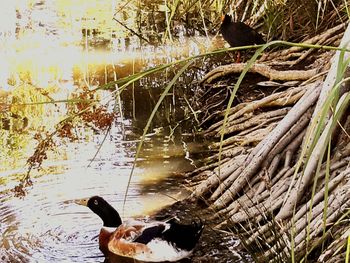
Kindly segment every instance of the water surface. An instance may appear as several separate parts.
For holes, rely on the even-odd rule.
[[[173,72],[158,74],[157,78],[145,78],[121,94],[121,105],[116,105],[117,97],[109,91],[98,92],[94,99],[101,101],[99,105],[108,113],[116,112],[109,133],[92,125],[74,123],[74,139],[67,137],[55,137],[55,145],[47,152],[47,156],[39,169],[31,169],[32,186],[25,187],[26,196],[16,197],[13,190],[28,171],[27,159],[33,154],[40,140],[54,131],[57,124],[69,115],[77,105],[71,101],[84,91],[91,90],[105,83],[157,65],[202,52],[208,38],[203,37],[191,38],[180,37],[175,44],[154,46],[142,44],[136,37],[127,35],[122,29],[111,24],[112,8],[116,1],[100,1],[98,7],[91,5],[90,1],[8,1],[3,10],[1,25],[0,100],[1,123],[0,128],[1,149],[0,158],[0,257],[3,262],[104,262],[97,245],[97,235],[101,226],[101,220],[86,208],[76,205],[73,200],[100,194],[120,211],[123,218],[144,215],[182,198],[188,194],[181,184],[181,173],[193,169],[195,161],[188,149],[202,147],[183,134],[188,133],[188,127],[182,127],[178,121],[184,113],[185,100],[174,92],[170,94],[152,125],[137,162],[134,174],[131,179],[124,209],[123,205],[137,146],[147,119],[164,85],[172,78]],[[191,74],[192,79],[199,77]]]

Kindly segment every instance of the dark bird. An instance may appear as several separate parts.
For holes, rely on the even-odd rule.
[[[265,42],[261,34],[257,32],[252,28],[242,22],[233,22],[230,15],[226,14],[227,15],[222,16],[222,23],[220,27],[220,31],[224,39],[229,43],[231,47],[245,46],[257,44],[264,44]]]
[[[202,223],[198,223],[194,222],[188,225],[181,224],[174,218],[167,221],[140,221],[122,222],[120,215],[112,206],[101,197],[94,196],[88,199],[77,200],[74,202],[88,207],[103,220],[103,224],[99,236],[99,246],[101,251],[107,256],[111,253],[118,256],[144,262],[170,262],[177,261],[190,256],[201,235],[202,231],[204,227]]]

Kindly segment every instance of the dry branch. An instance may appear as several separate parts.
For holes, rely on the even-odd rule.
[[[234,158],[230,160],[230,161],[220,165],[220,166],[213,171],[208,179],[203,181],[199,186],[197,186],[191,195],[191,197],[197,197],[197,198],[203,195],[208,192],[211,188],[217,185],[224,180],[234,171],[241,165],[244,160],[245,156],[246,155],[241,155],[239,156]]]
[[[268,61],[272,61],[272,63],[276,63],[276,59],[280,60],[281,61],[288,61],[291,56],[300,57],[302,53],[296,53],[301,51],[306,48],[298,46],[296,47],[292,47],[288,49],[282,51],[278,51],[273,53],[264,55],[259,61],[259,62]],[[339,31],[342,31],[347,25],[347,23],[342,23],[332,28],[327,30],[323,33],[305,41],[303,42],[306,44],[318,44],[322,45],[323,44],[332,37],[335,36],[339,37]],[[295,53],[297,54],[296,55],[292,55]]]
[[[303,174],[298,180],[295,188],[291,192],[286,201],[286,203],[277,215],[276,218],[277,220],[284,219],[290,216],[293,212],[293,208],[297,203],[303,195],[305,191],[313,177],[317,164],[320,158],[322,158],[324,152],[326,148],[327,139],[335,128],[333,121],[333,116],[327,124],[316,144],[315,148],[313,150],[304,170]],[[347,93],[342,96],[337,105],[337,109],[336,110],[340,108],[343,103],[349,103],[345,100]]]
[[[309,79],[317,74],[319,70],[318,68],[307,70],[277,70],[265,64],[254,64],[249,68],[248,72],[255,73],[259,74],[271,80],[289,81],[294,80],[305,80]],[[235,63],[218,67],[206,74],[200,82],[212,83],[216,79],[227,75],[236,73],[240,73],[244,70],[248,63]]]
[[[215,143],[211,145],[211,150],[220,149],[233,149],[236,144],[246,144],[245,150],[223,165],[223,172],[216,169],[207,180],[195,187],[192,198],[205,197],[210,203],[209,210],[216,211],[214,218],[222,217],[226,219],[217,226],[220,228],[228,226],[243,230],[247,244],[256,243],[267,258],[277,261],[282,254],[289,258],[292,245],[290,239],[292,233],[294,251],[297,258],[310,252],[322,242],[331,238],[329,230],[338,231],[333,227],[344,214],[345,209],[349,207],[350,203],[349,172],[350,139],[348,123],[342,127],[343,119],[350,100],[350,92],[342,87],[336,95],[332,89],[350,70],[336,68],[342,64],[338,62],[341,52],[336,52],[329,69],[325,61],[321,62],[328,75],[323,82],[323,72],[316,75],[316,70],[311,74],[305,76],[306,81],[298,87],[294,87],[282,92],[275,93],[256,101],[240,104],[229,110],[225,130],[222,131],[223,122],[221,117],[225,115],[226,111],[218,112],[214,117],[220,120],[213,124],[203,135],[210,137],[219,137],[224,132],[225,138],[222,145]],[[202,81],[210,82],[217,78],[228,74],[241,72],[247,64],[238,64],[219,67],[206,75]],[[297,71],[278,72],[265,64],[256,64],[249,70],[271,78],[279,78],[279,73],[288,80]],[[337,40],[345,23],[307,41],[313,44],[322,44]],[[283,55],[288,58],[295,57],[296,52],[300,53],[300,58],[291,63],[297,63],[309,56],[312,51],[300,52],[302,48],[294,47],[286,51],[274,53],[279,56]],[[342,39],[341,46],[350,42],[350,24]],[[324,154],[329,145],[330,162],[325,163]],[[335,136],[335,130],[340,126],[344,136]],[[344,243],[331,243],[338,248]],[[344,60],[350,57],[349,52],[344,54]],[[255,147],[249,147],[248,143],[253,144],[259,142]],[[271,106],[283,107],[271,110]],[[295,103],[292,108],[284,107]],[[340,231],[342,236],[347,231]],[[314,65],[320,63],[319,59]],[[312,70],[304,72],[309,74]],[[324,125],[317,126],[320,122]],[[312,180],[314,185],[310,187]],[[319,68],[323,66],[313,66]]]
[[[317,83],[313,90],[311,87],[298,102],[289,112],[285,117],[267,137],[262,141],[254,149],[250,154],[244,165],[245,168],[242,173],[227,191],[218,198],[213,205],[213,208],[218,209],[223,207],[232,200],[233,196],[234,196],[244,187],[246,183],[257,170],[261,164],[266,158],[273,147],[304,113],[317,99],[320,91],[319,83]]]
[[[277,116],[277,120],[278,120],[282,117],[287,114],[287,113],[290,108],[283,108],[277,110],[266,112],[263,113],[255,116],[252,116],[249,120],[248,118],[243,122],[242,122],[235,124],[235,122],[228,122],[226,126],[229,127],[224,130],[224,134],[228,134],[239,131],[245,130],[251,127],[253,127],[262,124],[267,124],[273,121]],[[214,132],[209,134],[212,136],[219,137],[221,136],[221,128],[218,128],[213,131]]]
[[[276,106],[281,106],[281,107],[290,105],[296,103],[304,94],[309,88],[313,88],[315,86],[315,82],[311,84],[299,87],[294,87],[282,92],[274,93],[266,97],[259,100],[253,101],[249,103],[242,103],[231,109],[229,111],[228,123],[233,124],[237,124],[242,122],[252,117],[252,114],[255,110],[267,107]],[[207,129],[206,133],[209,133],[215,130],[219,130],[219,129],[223,124],[223,120],[218,122],[217,122],[211,126]],[[224,116],[226,111],[223,111],[220,115]]]
[[[341,233],[339,237],[332,242],[328,247],[319,257],[317,261],[319,263],[325,262],[329,262],[331,258],[337,255],[341,249],[346,247],[348,237],[350,234],[350,228],[346,229],[341,229],[341,231],[338,231]],[[341,257],[340,262],[346,257],[340,254]],[[332,235],[335,236],[339,236],[337,235]]]

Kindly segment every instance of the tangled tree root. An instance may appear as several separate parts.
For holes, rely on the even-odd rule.
[[[278,51],[264,55],[258,62],[262,62],[266,61],[269,65],[288,66],[293,66],[298,64],[304,60],[309,57],[312,52],[315,52],[315,49],[306,48],[300,47],[292,47],[286,50]],[[343,23],[327,30],[323,33],[305,41],[304,43],[306,44],[323,46],[327,45],[338,44],[342,37],[347,24],[348,23]]]
[[[207,161],[211,162],[208,166],[200,168],[190,174],[197,181],[190,198],[201,198],[207,201],[210,209],[216,212],[214,217],[224,218],[217,228],[233,228],[242,236],[246,247],[254,245],[260,248],[264,259],[277,261],[278,257],[291,258],[291,251],[299,258],[306,257],[321,245],[326,248],[316,255],[319,262],[330,259],[333,254],[344,248],[349,229],[342,222],[349,220],[350,192],[350,140],[349,129],[350,117],[346,114],[350,99],[350,86],[346,80],[350,75],[349,65],[347,60],[350,56],[349,52],[342,53],[338,50],[332,59],[330,68],[325,79],[320,75],[314,77],[316,71],[304,78],[309,81],[283,91],[272,94],[260,100],[239,104],[229,110],[226,127],[223,131],[223,119],[211,124],[201,135],[212,138],[218,138],[223,134],[225,139],[221,142],[213,143],[210,148],[215,153]],[[240,72],[245,65],[228,66],[210,72],[203,80],[210,82],[219,77],[225,76],[229,72]],[[325,43],[329,37],[339,32],[345,26],[342,24],[310,40],[310,43]],[[350,48],[350,27],[349,25],[339,46]],[[292,52],[299,51],[296,47],[282,52],[287,60]],[[338,83],[340,70],[344,73],[342,77],[344,81]],[[216,118],[224,116],[225,112],[216,112]],[[258,72],[258,68],[270,69],[258,65],[252,70]]]
[[[283,81],[294,80],[305,80],[309,79],[314,76],[319,72],[319,69],[301,70],[288,70],[280,71],[276,70],[269,66],[265,64],[255,64],[249,68],[249,72],[253,73],[257,73],[271,80],[279,80]],[[218,78],[225,76],[229,74],[237,73],[241,73],[247,65],[246,63],[234,63],[236,64],[231,64],[218,67],[205,75],[202,81],[206,81],[207,83],[211,83]]]

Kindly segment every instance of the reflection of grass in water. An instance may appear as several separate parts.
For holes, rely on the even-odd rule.
[[[57,123],[64,118],[68,112],[68,106],[64,103],[59,103],[51,102],[52,98],[49,96],[54,93],[50,93],[50,89],[40,89],[28,84],[19,85],[8,97],[7,102],[8,112],[2,112],[0,119],[0,139],[2,143],[0,145],[0,156],[1,170],[5,170],[23,167],[26,163],[26,159],[33,154],[33,151],[38,143],[51,131],[55,131]],[[76,101],[72,100],[75,104],[82,103],[82,99]],[[87,135],[87,131],[79,133]],[[70,104],[70,100],[65,100],[66,103]],[[57,155],[56,151],[51,154]],[[51,91],[55,91],[54,87]],[[103,121],[104,119],[98,120]]]
[[[5,171],[12,168],[18,168],[25,165],[25,159],[28,155],[27,149],[33,149],[35,146],[35,144],[28,145],[31,141],[31,137],[27,134],[20,134],[6,130],[0,129],[0,139],[2,143],[0,143],[0,161],[1,165],[0,167],[0,171]]]
[[[43,95],[44,91],[36,88],[31,85],[27,84],[22,84],[13,90],[12,95],[11,112],[18,115],[23,117],[30,116],[31,120],[29,125],[33,128],[39,128],[43,123],[43,115],[47,107],[47,106],[43,105],[33,104],[32,103],[36,103],[39,101],[47,100],[47,97]],[[33,105],[27,105],[31,104]]]
[[[135,159],[131,170],[129,179],[127,187],[125,193],[123,208],[124,209],[125,204],[128,193],[128,192],[133,174],[135,168],[136,162],[140,153],[144,140],[145,142],[146,135],[154,117],[158,109],[162,102],[169,92],[173,86],[178,80],[178,79],[190,65],[192,62],[192,60],[189,60],[185,65],[181,67],[181,68],[171,81],[168,84],[165,88],[163,92],[157,102],[150,116],[144,129],[144,131],[140,141],[138,145],[137,150],[135,155]]]
[[[24,158],[28,156],[35,145],[32,139],[32,135],[27,132],[28,126],[36,129],[44,124],[43,113],[44,115],[45,110],[43,105],[24,106],[23,104],[35,102],[39,100],[43,100],[43,95],[38,90],[31,86],[26,84],[24,84],[19,86],[12,92],[11,97],[12,102],[9,108],[9,111],[1,115],[1,121],[0,138],[2,142],[0,145],[0,150],[1,154],[0,156],[1,170],[5,170],[9,168],[17,168],[25,164]]]

